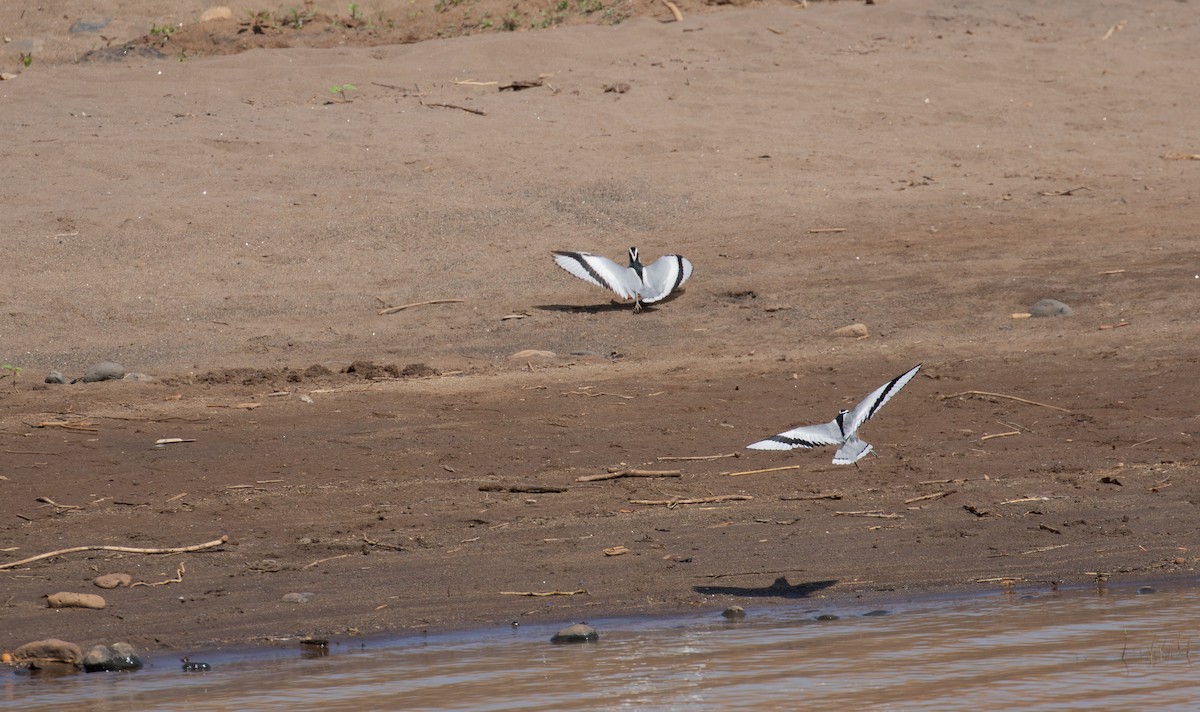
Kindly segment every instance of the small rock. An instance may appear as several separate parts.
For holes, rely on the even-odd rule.
[[[126,573],[111,573],[98,576],[93,580],[94,585],[103,589],[112,589],[124,586],[127,587],[132,583],[132,579],[130,575]]]
[[[105,645],[94,645],[83,659],[83,667],[86,672],[113,672],[139,669],[144,665],[135,653],[133,647],[126,643],[115,643],[111,650]]]
[[[49,373],[44,380],[45,383],[50,384],[66,384],[67,380],[62,372],[56,370]]]
[[[111,21],[110,17],[95,16],[89,17],[81,18],[71,25],[69,29],[69,33],[85,33],[98,32],[108,26]]]
[[[559,631],[551,638],[551,642],[557,644],[595,642],[599,640],[599,634],[594,628],[584,623],[569,626]]]
[[[1135,591],[1139,595],[1145,595],[1152,594],[1157,592],[1156,588],[1152,586],[1141,586]]]
[[[102,609],[106,607],[106,600],[101,596],[93,594],[85,594],[70,592],[60,592],[47,597],[47,603],[49,608],[61,608],[76,607],[94,609]]]
[[[513,360],[527,360],[535,358],[553,359],[558,356],[555,352],[544,350],[526,349],[512,354],[509,358]]]
[[[123,376],[123,380],[135,382],[150,382],[155,380],[154,377],[147,374],[139,373],[127,373]]]
[[[744,619],[746,614],[744,608],[738,605],[734,605],[727,608],[722,612],[722,616],[727,619]]]
[[[295,592],[285,594],[282,598],[282,602],[293,603],[306,603],[310,601],[315,594],[308,592],[299,593]]]
[[[207,22],[221,20],[228,20],[233,18],[232,10],[226,6],[214,6],[205,10],[200,16],[200,22]]]
[[[1183,557],[1175,557],[1172,561],[1173,564],[1177,566],[1181,566],[1187,563],[1187,560]]]
[[[52,638],[23,644],[12,653],[15,662],[19,664],[26,664],[32,667],[43,667],[46,663],[68,665],[78,667],[83,659],[82,651],[76,644],[63,641],[59,639]]]
[[[889,615],[889,611],[882,609],[877,609],[861,614],[865,617],[869,617],[882,616]]]
[[[1069,306],[1062,302],[1054,299],[1041,299],[1029,308],[1029,313],[1034,317],[1044,317],[1071,316],[1074,312]]]
[[[124,376],[125,370],[121,365],[113,362],[105,361],[89,366],[81,380],[86,383],[120,379]]]
[[[816,621],[834,621],[839,620],[839,616],[832,614],[821,614],[816,617]]]
[[[869,336],[869,331],[865,324],[860,323],[856,323],[836,329],[832,333],[833,336],[850,338],[865,338]]]

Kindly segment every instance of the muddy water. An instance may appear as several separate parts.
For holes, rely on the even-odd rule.
[[[294,649],[196,655],[213,664],[213,673],[184,675],[174,659],[154,659],[150,667],[134,674],[97,674],[41,679],[0,672],[0,708],[37,709],[66,706],[99,710],[187,709],[192,710],[356,710],[666,710],[787,709],[990,710],[1200,709],[1200,676],[1192,665],[1191,646],[1200,643],[1200,589],[1174,588],[999,593],[986,596],[884,603],[878,607],[831,607],[806,599],[785,604],[749,601],[747,619],[728,622],[715,614],[671,619],[613,619],[592,621],[603,637],[597,644],[554,646],[547,642],[557,626],[525,626],[332,646],[327,656],[317,658]]]

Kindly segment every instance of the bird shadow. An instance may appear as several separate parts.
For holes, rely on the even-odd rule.
[[[632,311],[632,303],[613,300],[606,304],[588,305],[576,305],[554,304],[535,305],[533,308],[543,311],[548,311],[568,313],[588,313],[592,314],[609,312]],[[677,290],[653,304],[643,304],[642,313],[651,313],[657,311],[657,306],[671,302],[681,296],[683,290]]]
[[[825,580],[805,582],[793,584],[788,582],[786,577],[781,576],[769,585],[764,587],[712,586],[694,586],[693,590],[697,593],[707,595],[726,595],[746,597],[806,598],[814,593],[837,584],[838,580]]]

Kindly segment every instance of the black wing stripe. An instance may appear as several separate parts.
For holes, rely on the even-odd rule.
[[[798,438],[792,438],[781,435],[775,435],[765,440],[772,441],[791,446],[795,446],[809,448],[814,448],[826,445],[826,443],[809,441]]]
[[[590,265],[582,254],[574,252],[556,252],[556,254],[571,258],[581,265],[588,274],[600,284],[611,291],[620,293],[614,286]]]
[[[668,294],[678,288],[682,283],[685,274],[682,255],[672,255],[675,259],[677,272],[675,281],[672,287],[668,292]]]
[[[872,418],[877,409],[887,400],[889,394],[893,389],[898,381],[907,374],[907,372],[891,380],[875,401],[871,406],[866,416],[862,422],[864,423]]]

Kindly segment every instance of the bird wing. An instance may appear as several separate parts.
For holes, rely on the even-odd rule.
[[[915,367],[878,388],[861,401],[847,414],[843,420],[844,431],[847,436],[851,436],[889,400],[912,379],[921,367],[921,363]]]
[[[660,257],[653,263],[643,268],[643,287],[641,291],[641,301],[648,303],[653,303],[664,298],[677,288],[691,276],[693,269],[692,262],[679,255],[671,254]]]
[[[797,448],[810,448],[829,445],[841,445],[844,441],[836,420],[823,424],[798,427],[748,445],[746,449],[765,450],[789,450]]]
[[[852,435],[836,452],[833,458],[833,464],[838,465],[844,465],[853,464],[873,450],[872,446],[856,436]]]
[[[623,298],[632,298],[641,290],[641,283],[633,269],[621,265],[606,257],[594,255],[586,252],[552,251],[557,265],[577,277],[597,286],[611,290]]]

